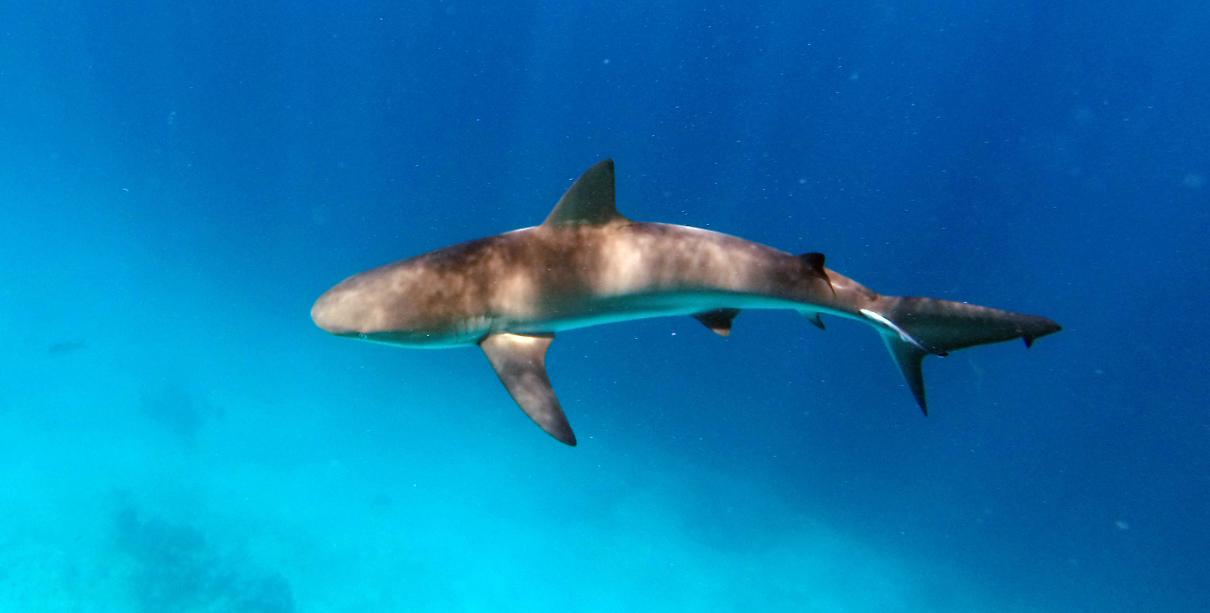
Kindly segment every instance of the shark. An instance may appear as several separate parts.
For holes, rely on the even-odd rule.
[[[821,252],[794,254],[723,233],[688,226],[632,221],[617,211],[613,160],[606,159],[590,167],[567,189],[542,224],[443,248],[353,275],[322,294],[312,306],[311,317],[318,327],[337,336],[413,348],[479,347],[512,398],[532,421],[560,442],[573,446],[578,442],[547,375],[546,356],[556,334],[584,327],[656,317],[692,316],[717,335],[729,336],[734,319],[745,309],[785,309],[796,311],[823,330],[823,315],[859,321],[871,326],[880,336],[921,411],[928,415],[922,368],[923,359],[978,345],[1022,338],[1027,348],[1037,339],[1062,329],[1048,318],[941,299],[882,295],[827,267]]]

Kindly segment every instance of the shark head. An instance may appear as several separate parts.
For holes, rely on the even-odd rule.
[[[488,322],[476,289],[480,285],[472,280],[477,276],[469,273],[466,278],[450,278],[449,269],[458,266],[466,251],[475,251],[471,243],[447,251],[400,262],[358,274],[344,280],[320,296],[311,307],[311,318],[318,327],[334,335],[397,345],[424,347],[475,342],[485,334]]]
[[[335,335],[355,337],[387,331],[383,316],[389,295],[381,284],[364,273],[350,278],[333,287],[321,295],[312,306],[311,315],[313,322],[320,328]],[[389,301],[398,305],[399,300]]]

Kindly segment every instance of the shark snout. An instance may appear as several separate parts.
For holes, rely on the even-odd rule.
[[[311,317],[316,326],[331,333],[333,324],[331,302],[329,293],[325,293],[316,300],[311,309]]]
[[[338,286],[326,292],[317,299],[311,310],[311,317],[316,326],[332,334],[347,334],[356,332],[356,318],[352,312],[348,291]]]

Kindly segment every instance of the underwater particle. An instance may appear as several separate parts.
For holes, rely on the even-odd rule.
[[[1181,182],[1183,186],[1189,189],[1201,189],[1205,184],[1205,178],[1203,175],[1196,173],[1189,173],[1184,176]]]
[[[1114,526],[1120,531],[1127,531],[1131,527],[1129,523],[1121,519],[1114,520]]]

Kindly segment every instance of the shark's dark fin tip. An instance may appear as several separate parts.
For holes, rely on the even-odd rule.
[[[805,263],[809,270],[827,283],[833,295],[837,295],[835,289],[825,268],[825,263],[826,259],[823,253],[815,252],[809,252],[799,256],[801,260]]]
[[[577,447],[578,442],[574,433],[569,429],[567,433],[567,437],[565,438],[556,437],[556,439],[570,447]]]
[[[1032,348],[1034,340],[1035,340],[1033,336],[1026,335],[1022,337],[1025,346],[1027,349]]]

